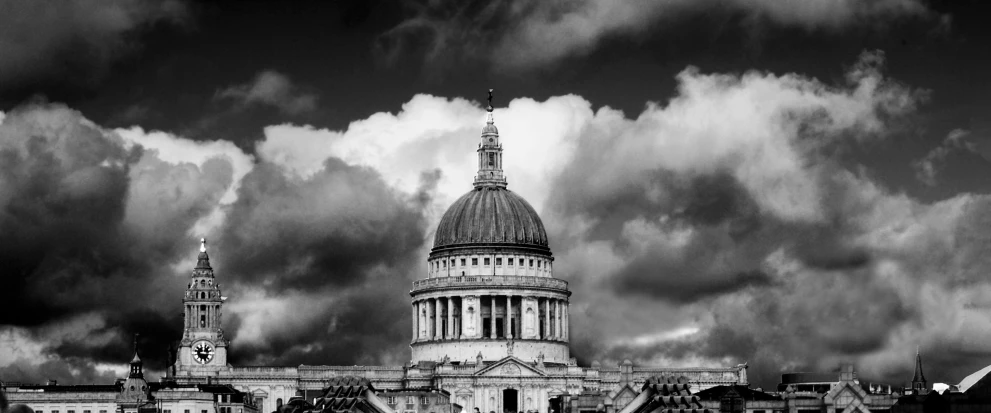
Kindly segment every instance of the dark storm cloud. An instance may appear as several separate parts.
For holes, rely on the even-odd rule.
[[[381,59],[394,64],[405,56],[418,56],[432,71],[466,61],[481,61],[498,70],[532,69],[554,64],[566,58],[589,54],[609,38],[641,38],[651,31],[659,31],[680,21],[703,14],[738,16],[742,18],[741,24],[756,32],[765,24],[778,27],[799,27],[811,31],[837,32],[852,26],[880,26],[906,18],[922,18],[942,27],[939,17],[918,0],[841,1],[821,0],[795,2],[735,0],[731,1],[681,0],[662,1],[642,0],[585,0],[566,2],[550,2],[526,0],[475,1],[413,1],[405,2],[410,16],[375,40],[375,50]]]
[[[110,65],[122,55],[140,48],[139,32],[161,22],[180,24],[189,16],[184,0],[158,0],[119,1],[81,0],[60,1],[56,0],[26,1],[11,0],[0,2],[0,65],[0,91],[46,92],[48,83],[63,87],[87,86],[102,80],[107,74]]]
[[[131,335],[140,332],[153,339],[145,343],[150,368],[161,369],[164,364],[166,336],[176,336],[181,320],[175,317],[175,300],[181,296],[182,286],[169,266],[190,249],[185,234],[196,221],[206,215],[231,182],[231,168],[226,160],[210,160],[201,169],[192,164],[170,165],[158,160],[156,151],[129,144],[118,135],[88,121],[81,114],[58,104],[29,104],[7,113],[0,126],[0,231],[15,242],[0,243],[0,301],[20,311],[5,311],[0,320],[8,334],[28,334],[24,340],[46,343],[40,351],[63,360],[75,373],[65,376],[43,363],[31,372],[26,361],[7,368],[5,378],[22,374],[32,379],[46,373],[75,383],[103,376],[89,368],[95,363],[126,364],[131,353]]]
[[[373,169],[350,165],[333,156],[325,160],[322,169],[303,179],[274,164],[260,163],[242,181],[237,200],[229,210],[219,238],[215,262],[221,282],[231,284],[235,293],[228,305],[233,315],[231,325],[237,344],[235,359],[248,364],[368,364],[397,363],[397,355],[404,353],[408,322],[408,287],[420,267],[418,254],[424,243],[426,228],[422,210],[431,200],[441,171],[423,172],[418,192],[409,195],[392,189]],[[250,323],[262,326],[259,335],[243,328]]]
[[[304,180],[288,176],[284,170],[271,164],[260,164],[244,178],[238,193],[238,200],[230,209],[220,240],[224,250],[234,254],[224,257],[225,270],[238,275],[240,282],[264,284],[274,290],[337,288],[364,283],[364,275],[380,264],[392,266],[405,261],[423,242],[424,222],[419,212],[411,207],[401,194],[386,185],[374,170],[349,165],[336,158],[327,158],[321,171]]]

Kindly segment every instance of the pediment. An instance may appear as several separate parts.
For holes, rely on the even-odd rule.
[[[525,362],[512,356],[509,356],[475,373],[475,376],[509,377],[546,376],[546,374]]]

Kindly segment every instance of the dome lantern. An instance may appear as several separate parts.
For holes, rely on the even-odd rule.
[[[504,175],[502,162],[503,160],[501,143],[499,141],[499,135],[498,130],[494,124],[492,100],[492,95],[493,89],[489,89],[486,124],[482,129],[479,146],[477,150],[478,154],[478,170],[474,184],[475,188],[484,187],[506,187],[507,183]]]

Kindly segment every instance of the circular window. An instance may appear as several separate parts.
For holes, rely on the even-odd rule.
[[[136,389],[135,388],[132,384],[132,386],[130,386],[130,390],[132,391]]]
[[[493,138],[489,138],[489,141],[490,143],[493,142]]]

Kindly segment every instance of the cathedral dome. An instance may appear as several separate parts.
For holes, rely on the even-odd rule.
[[[494,186],[480,186],[469,192],[452,204],[443,216],[436,230],[433,250],[478,246],[514,246],[549,251],[546,232],[540,218],[531,205],[518,195],[504,187]]]

